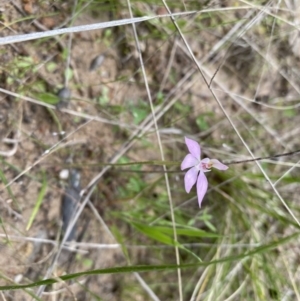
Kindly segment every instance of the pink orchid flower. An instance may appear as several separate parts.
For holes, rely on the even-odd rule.
[[[214,159],[205,158],[201,160],[201,149],[199,144],[195,141],[191,139],[185,137],[185,142],[190,153],[186,155],[184,159],[181,164],[181,170],[185,169],[190,168],[185,175],[184,179],[186,192],[189,193],[191,189],[197,180],[197,192],[199,207],[200,207],[205,194],[206,194],[208,186],[208,182],[206,177],[204,173],[209,172],[212,167],[216,168],[220,170],[227,170],[228,166],[225,165],[218,160]]]

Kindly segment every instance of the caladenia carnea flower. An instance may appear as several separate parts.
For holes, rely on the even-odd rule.
[[[212,167],[216,168],[220,170],[227,170],[228,166],[225,165],[218,160],[214,159],[205,158],[201,160],[201,149],[199,144],[195,141],[191,139],[185,137],[185,142],[190,153],[186,155],[184,159],[181,164],[181,170],[185,169],[190,168],[185,175],[184,179],[186,192],[189,193],[194,184],[197,182],[197,192],[199,207],[200,207],[205,194],[206,194],[208,186],[208,182],[206,177],[205,172],[209,172]]]

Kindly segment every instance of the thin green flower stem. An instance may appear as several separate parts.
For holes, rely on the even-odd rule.
[[[112,163],[100,162],[93,164],[86,163],[76,164],[66,164],[62,165],[67,168],[67,167],[80,168],[84,165],[84,167],[93,168],[91,167],[110,166],[115,168],[117,167],[128,166],[141,165],[162,166],[160,165],[167,166],[180,166],[181,161],[164,161],[153,160],[149,161],[141,161],[121,163]],[[259,157],[251,159],[240,160],[236,161],[221,161],[223,164],[228,165],[238,164],[251,162],[272,159],[281,157],[292,156],[300,153],[300,149],[295,151],[293,151],[281,154],[274,155],[263,157]],[[153,170],[149,170],[145,171],[128,169],[122,169],[122,171],[131,172],[140,172],[142,173],[147,172],[151,172],[158,173],[163,171]],[[169,173],[180,172],[184,172],[186,171],[175,170],[170,171],[164,171]]]
[[[244,163],[257,161],[269,159],[277,158],[281,157],[290,156],[300,153],[300,150],[295,150],[297,151],[294,151],[286,153],[275,155],[263,157],[260,157],[251,159],[236,161],[224,162],[224,164],[228,165]]]
[[[148,83],[141,51],[137,33],[135,24],[132,24],[134,35],[136,47],[138,51],[141,69],[145,82],[145,86],[147,93],[148,98],[154,125],[158,143],[162,161],[165,161],[164,153],[161,140],[154,107],[153,105],[152,98]],[[172,198],[169,181],[166,165],[164,163],[163,168],[164,174],[167,192],[169,201],[170,211],[172,223],[174,240],[176,244],[174,248],[175,248],[175,252],[176,260],[177,265],[180,265],[180,261],[179,250],[177,244],[177,237],[175,217]],[[182,285],[181,270],[180,268],[177,269],[178,279],[179,301],[183,301],[183,292]],[[130,0],[127,0],[128,10],[129,8],[130,17],[133,18],[132,10],[131,9]]]

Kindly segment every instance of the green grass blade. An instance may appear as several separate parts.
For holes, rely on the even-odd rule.
[[[118,267],[109,268],[93,270],[71,274],[61,276],[61,277],[56,279],[52,278],[34,282],[29,284],[19,285],[14,285],[0,286],[0,291],[7,290],[11,290],[28,288],[40,286],[45,285],[50,285],[61,281],[65,281],[77,278],[83,276],[93,275],[110,274],[130,273],[135,272],[141,272],[162,271],[182,269],[198,267],[202,266],[205,267],[211,265],[215,265],[220,263],[231,262],[235,261],[256,255],[262,253],[268,252],[277,247],[286,243],[292,239],[299,237],[300,231],[293,234],[271,242],[258,247],[246,252],[234,256],[230,256],[211,261],[205,262],[198,262],[190,264],[175,265],[170,264],[164,265],[146,265]]]
[[[172,239],[171,237],[165,234],[160,231],[155,227],[141,224],[140,223],[132,222],[131,223],[137,230],[150,238],[151,238],[164,244],[169,245],[180,247],[180,244]]]
[[[37,199],[35,206],[33,210],[26,228],[27,232],[29,230],[38,212],[43,200],[47,190],[47,185],[46,176],[44,176],[42,186]]]
[[[208,232],[194,228],[176,228],[177,235],[187,236],[194,237],[205,237],[218,238],[223,236],[214,233]],[[170,236],[173,232],[173,229],[169,227],[155,226],[155,227],[157,230],[166,234],[170,234]]]

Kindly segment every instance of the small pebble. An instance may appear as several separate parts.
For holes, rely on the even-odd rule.
[[[22,281],[23,277],[23,275],[21,274],[19,274],[15,276],[14,281],[16,283],[20,283]]]
[[[67,106],[69,101],[70,101],[71,97],[71,91],[66,87],[64,87],[58,91],[57,95],[59,99],[59,101],[56,106],[58,108],[62,108]]]
[[[93,71],[100,67],[101,66],[103,62],[105,57],[103,56],[105,55],[99,55],[95,57],[92,61],[89,68],[89,71]]]
[[[59,178],[62,180],[64,180],[68,179],[69,175],[69,170],[68,169],[65,169],[61,170],[59,174]]]
[[[60,100],[65,101],[69,100],[71,97],[71,92],[68,88],[64,87],[58,91],[57,96],[58,96]]]

